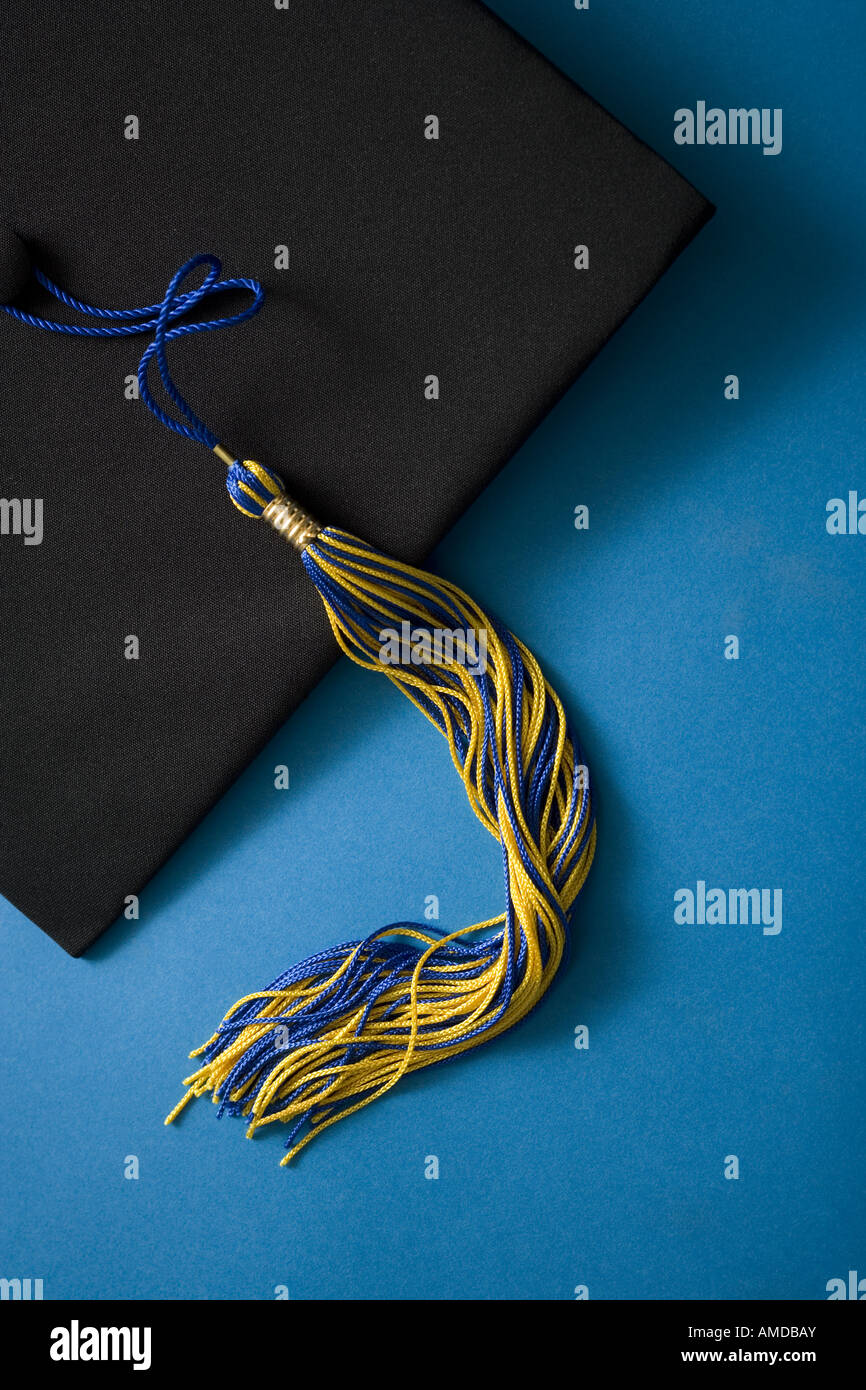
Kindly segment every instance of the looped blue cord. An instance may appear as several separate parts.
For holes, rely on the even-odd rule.
[[[131,336],[153,331],[153,340],[142,355],[138,369],[140,398],[162,424],[184,437],[213,449],[219,444],[216,436],[191,408],[178,389],[169,372],[166,354],[166,344],[184,335],[215,329],[243,322],[257,313],[264,300],[264,289],[258,281],[245,277],[220,280],[221,263],[217,257],[206,253],[193,256],[174,275],[160,304],[130,309],[103,309],[78,300],[66,293],[38,268],[33,271],[38,282],[60,302],[77,312],[106,321],[98,325],[69,324],[43,318],[7,304],[0,305],[0,309],[20,322],[57,333],[105,338]],[[208,295],[233,289],[246,289],[253,293],[253,303],[235,314],[198,322],[170,325],[187,313]],[[147,380],[149,364],[155,356],[164,390],[184,419],[174,419],[158,405],[151,394]],[[178,294],[178,286],[201,265],[209,266],[204,281],[196,288]]]

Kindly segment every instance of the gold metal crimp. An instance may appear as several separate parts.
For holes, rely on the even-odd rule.
[[[235,456],[221,444],[218,443],[213,446],[213,451],[221,461],[225,463],[227,467],[231,467],[235,461]]]
[[[281,494],[273,499],[262,512],[262,519],[268,522],[283,538],[300,552],[304,551],[319,535],[324,528],[298,505],[285,495]]]

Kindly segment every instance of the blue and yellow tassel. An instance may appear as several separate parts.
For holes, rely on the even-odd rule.
[[[454,585],[389,557],[340,529],[319,527],[281,493],[279,480],[249,462],[229,468],[232,500],[247,514],[262,515],[301,549],[304,568],[321,595],[335,637],[343,652],[359,665],[387,676],[443,733],[474,812],[503,848],[505,908],[498,916],[440,937],[414,923],[400,923],[313,956],[234,1005],[212,1037],[191,1055],[204,1061],[185,1083],[189,1089],[165,1122],[170,1123],[191,1098],[210,1092],[220,1111],[246,1117],[248,1137],[274,1120],[292,1124],[285,1164],[321,1131],[379,1097],[407,1073],[453,1057],[495,1037],[525,1016],[541,1000],[562,961],[567,941],[568,915],[590,868],[596,843],[588,778],[559,699],[528,649]],[[382,633],[410,625],[415,651],[433,650],[435,632],[478,634],[471,650],[486,653],[483,671],[466,663],[458,642],[438,660],[403,666],[382,660]]]
[[[321,1131],[382,1095],[406,1073],[449,1059],[494,1038],[521,1019],[541,1000],[564,958],[569,913],[591,866],[596,839],[588,777],[560,701],[527,648],[454,585],[388,557],[342,530],[320,526],[285,495],[280,478],[258,463],[237,461],[183,399],[167,368],[166,345],[184,335],[244,322],[259,310],[265,295],[260,283],[250,278],[222,279],[218,258],[199,254],[176,271],[160,304],[109,311],[72,298],[38,269],[33,272],[41,288],[88,321],[81,323],[51,320],[6,303],[0,309],[22,323],[59,334],[102,338],[154,333],[138,365],[139,396],[166,427],[212,450],[228,465],[227,484],[233,504],[248,517],[262,518],[296,548],[324,603],[335,639],[351,660],[390,679],[443,734],[473,810],[502,848],[505,908],[498,916],[440,937],[414,923],[397,923],[358,941],[321,951],[235,1004],[211,1038],[191,1055],[203,1059],[166,1124],[193,1098],[210,1092],[220,1111],[245,1116],[249,1135],[275,1120],[291,1124],[285,1164]],[[221,318],[190,323],[189,314],[205,297],[228,290],[252,292],[249,307]],[[412,663],[396,664],[383,656],[382,632],[405,627],[412,633]],[[151,395],[147,373],[155,360],[166,396],[178,413],[169,414]],[[24,245],[7,230],[24,284],[29,263]],[[205,266],[203,283],[182,292],[182,282]],[[437,649],[434,634],[445,632],[453,640]]]

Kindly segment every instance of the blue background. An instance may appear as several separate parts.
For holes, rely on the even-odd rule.
[[[866,536],[828,536],[825,502],[866,484],[863,462],[864,364],[863,8],[855,0],[699,2],[596,0],[581,14],[566,0],[500,0],[492,7],[696,183],[720,208],[712,222],[440,548],[433,563],[505,617],[536,651],[579,725],[597,788],[598,860],[577,907],[572,961],[539,1012],[487,1050],[405,1082],[386,1099],[331,1130],[285,1170],[278,1125],[254,1143],[201,1101],[171,1130],[160,1121],[179,1094],[188,1049],[208,1035],[230,1002],[303,955],[400,918],[421,918],[428,893],[440,896],[442,925],[457,927],[499,910],[499,855],[470,813],[438,734],[386,685],[342,663],[143,893],[139,923],[119,922],[82,962],[72,960],[3,902],[2,1276],[43,1277],[46,1297],[272,1298],[279,1284],[294,1298],[571,1298],[582,1283],[592,1298],[824,1298],[828,1279],[866,1268],[863,1196],[864,622]],[[674,146],[673,112],[696,103],[784,108],[784,151]],[[784,889],[784,930],[675,925],[673,893],[696,883]],[[741,400],[723,399],[723,377],[740,375]],[[288,764],[292,790],[274,790],[273,768]],[[590,505],[590,531],[573,529],[576,504]],[[740,661],[722,658],[726,634],[740,636]],[[725,1155],[739,1156],[740,1180],[724,1180]],[[576,1025],[590,1027],[589,1051],[574,1049]],[[140,1158],[140,1180],[123,1179],[128,1154]],[[436,1154],[441,1178],[424,1180],[424,1157]]]

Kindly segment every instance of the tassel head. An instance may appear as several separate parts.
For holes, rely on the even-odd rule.
[[[262,465],[252,460],[246,460],[242,463],[234,459],[228,468],[226,478],[226,486],[234,506],[248,517],[261,518],[269,504],[275,499],[283,495],[283,484],[280,478]]]

